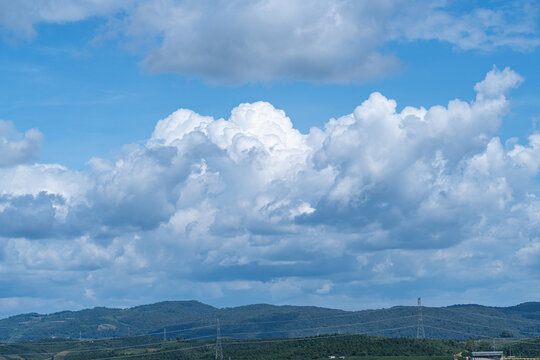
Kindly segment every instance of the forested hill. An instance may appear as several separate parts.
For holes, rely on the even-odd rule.
[[[208,339],[216,336],[216,319],[220,319],[222,336],[240,338],[299,337],[338,333],[361,334],[394,337],[416,337],[418,321],[418,308],[414,306],[399,306],[386,309],[366,310],[354,312],[309,306],[276,306],[262,304],[219,309],[196,301],[169,301],[125,309],[112,309],[100,307],[78,311],[67,311],[46,315],[34,313],[19,315],[0,320],[0,343],[51,337],[91,339],[139,335],[155,335],[172,339],[178,337]],[[422,307],[425,337],[437,339],[457,339],[491,337],[531,337],[540,335],[540,302],[531,302],[509,307],[489,307],[477,305],[457,305],[446,307]]]

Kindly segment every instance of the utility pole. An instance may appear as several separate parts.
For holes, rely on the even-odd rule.
[[[82,341],[82,332],[80,329],[79,334],[79,341]]]
[[[418,297],[418,317],[417,338],[425,338],[425,334],[423,322],[422,313],[421,297]]]
[[[223,355],[221,339],[220,324],[219,319],[217,319],[217,328],[216,345],[216,349],[215,358],[216,360],[218,359],[223,360]]]
[[[166,341],[166,328],[164,328],[163,331],[163,340]]]

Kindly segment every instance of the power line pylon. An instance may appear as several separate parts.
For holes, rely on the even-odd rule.
[[[421,299],[422,298],[418,297],[418,317],[417,338],[425,338],[425,334],[423,322],[422,313],[422,308]]]
[[[216,360],[218,359],[223,360],[223,355],[221,339],[220,324],[219,319],[217,319],[217,330],[216,345],[216,349],[215,358]]]

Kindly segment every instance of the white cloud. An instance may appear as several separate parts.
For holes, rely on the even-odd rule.
[[[432,39],[453,44],[462,49],[487,51],[502,47],[509,47],[518,51],[528,51],[538,47],[540,40],[535,32],[537,9],[527,5],[506,9],[471,9],[461,13],[455,11],[446,3],[383,1],[368,3],[336,0],[328,1],[244,1],[146,2],[132,11],[123,33],[137,41],[153,36],[161,39],[160,45],[153,48],[142,63],[154,72],[173,72],[202,77],[210,81],[239,83],[287,78],[320,82],[354,83],[389,73],[399,67],[399,60],[379,50],[380,45],[394,41],[412,41]]]
[[[263,0],[247,1],[203,0],[199,1],[187,0],[114,1],[92,0],[52,1],[21,0],[12,2],[0,2],[0,29],[29,38],[35,33],[34,25],[38,23],[65,23],[95,17],[107,19],[107,25],[97,30],[96,39],[117,38],[144,53],[143,66],[155,72],[173,72],[201,78],[211,82],[236,84],[248,82],[287,79],[332,83],[357,83],[388,74],[399,67],[399,60],[392,53],[381,50],[395,42],[414,42],[420,40],[433,40],[452,44],[458,49],[488,51],[503,48],[526,52],[534,50],[540,43],[536,30],[539,9],[531,3],[497,6],[491,3],[491,8],[458,7],[447,1],[380,1],[370,2],[338,0]]]
[[[392,35],[397,39],[420,40],[436,40],[450,43],[463,50],[473,50],[490,51],[497,48],[508,47],[514,50],[524,52],[530,51],[540,45],[540,40],[536,33],[536,29],[538,18],[538,8],[531,2],[524,2],[512,4],[505,4],[499,7],[489,8],[474,8],[460,11],[452,8],[452,3],[444,1],[423,2],[423,6],[416,6],[418,2],[407,7],[402,7],[400,14],[390,26]],[[460,4],[456,7],[461,6],[467,8],[469,4]]]
[[[88,180],[86,174],[78,172],[72,171],[63,166],[55,164],[35,164],[33,165],[19,165],[0,169],[0,194],[5,195],[14,195],[18,196],[30,194],[35,196],[42,192],[45,192],[60,195],[69,201],[73,201],[80,200],[87,188],[88,184]]]
[[[534,275],[538,268],[538,241],[540,230],[540,206],[535,179],[540,166],[540,135],[532,134],[527,143],[502,145],[495,134],[509,108],[508,91],[520,84],[522,78],[510,69],[493,69],[474,87],[478,94],[473,101],[451,100],[448,105],[425,108],[406,107],[399,113],[395,102],[376,92],[353,111],[305,134],[300,133],[283,111],[263,102],[238,105],[227,119],[215,119],[182,109],[159,121],[146,144],[125,146],[123,154],[114,160],[92,159],[90,171],[75,172],[58,165],[11,165],[0,169],[0,284],[7,298],[17,298],[21,293],[38,295],[41,286],[47,286],[52,273],[64,282],[53,286],[80,295],[84,304],[94,301],[125,304],[124,298],[154,300],[164,297],[191,297],[198,293],[218,298],[237,292],[248,292],[251,300],[300,301],[303,296],[321,304],[327,295],[346,297],[362,293],[367,286],[380,289],[402,281],[413,287],[425,281],[439,300],[446,289],[432,282],[436,277],[453,284],[450,293],[486,287],[497,281],[517,283]],[[384,289],[376,296],[386,299],[396,294]],[[86,289],[93,289],[96,298],[84,297]],[[200,284],[213,285],[203,291]]]
[[[20,0],[18,1],[4,1],[0,2],[0,26],[18,36],[22,36],[28,38],[35,35],[34,24],[42,22],[63,23],[77,21],[85,19],[89,17],[111,14],[134,2],[130,0],[115,1],[117,0],[48,0],[44,1],[38,0]]]
[[[332,287],[332,284],[330,283],[324,283],[322,287],[316,290],[316,293],[320,295],[326,294],[329,293]]]
[[[278,1],[224,1],[146,2],[132,11],[125,33],[137,40],[141,36],[158,36],[162,38],[161,45],[150,52],[144,63],[151,70],[161,72],[176,72],[205,77],[213,81],[226,82],[264,81],[282,78],[290,78],[328,82],[351,82],[384,74],[398,65],[396,58],[376,52],[376,46],[384,37],[385,20],[393,10],[390,2],[381,1],[367,5],[359,2],[331,1]]]
[[[41,150],[43,135],[36,129],[30,129],[23,135],[17,132],[12,123],[0,120],[0,168],[13,165],[30,162],[37,159],[39,157]]]
[[[508,68],[506,68],[502,71],[493,71],[489,72],[484,80],[476,84],[474,88],[477,93],[477,101],[481,101],[487,98],[492,98],[503,97],[507,91],[520,85],[523,81],[522,77]]]

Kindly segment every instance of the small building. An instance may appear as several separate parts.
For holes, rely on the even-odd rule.
[[[471,360],[502,360],[503,358],[503,352],[501,351],[486,351],[482,352],[472,352],[472,355]]]

